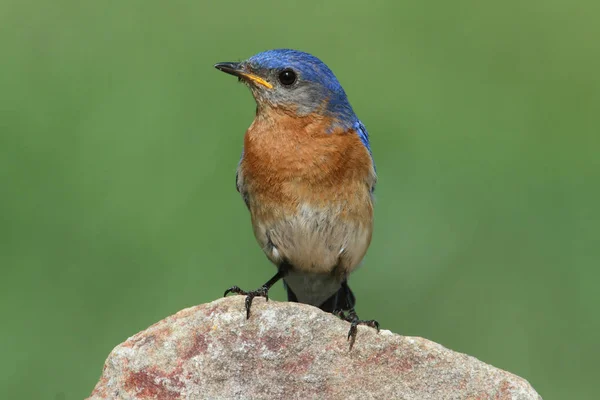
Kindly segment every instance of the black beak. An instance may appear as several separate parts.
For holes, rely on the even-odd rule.
[[[267,88],[268,89],[272,89],[273,85],[263,78],[247,70],[247,66],[243,63],[227,62],[222,63],[218,63],[214,65],[215,68],[223,72],[233,75],[237,77],[239,81],[243,81],[247,83],[252,83],[254,86],[259,85]]]
[[[240,77],[242,69],[241,68],[241,63],[229,62],[221,62],[223,63],[218,63],[214,65],[215,68],[223,72],[236,76]]]

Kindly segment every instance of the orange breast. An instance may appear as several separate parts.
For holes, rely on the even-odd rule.
[[[277,205],[284,209],[295,210],[300,203],[309,203],[316,207],[345,203],[347,213],[359,213],[364,215],[352,215],[356,218],[369,218],[364,207],[351,207],[350,203],[370,202],[370,192],[376,178],[371,157],[355,132],[339,129],[327,134],[331,121],[320,116],[294,117],[282,112],[273,111],[258,116],[245,135],[244,156],[240,166],[243,190],[247,190],[252,202],[258,202],[264,205]]]

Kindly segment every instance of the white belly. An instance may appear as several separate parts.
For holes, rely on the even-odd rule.
[[[335,208],[321,209],[314,209],[307,206],[300,206],[297,212],[274,220],[260,221],[254,221],[254,228],[255,234],[265,253],[270,260],[277,265],[287,261],[294,269],[306,275],[326,276],[331,274],[335,271],[338,283],[342,280],[354,269],[358,266],[365,254],[370,242],[372,229],[372,221],[363,221],[350,220],[341,216],[340,210]],[[330,285],[323,277],[311,279],[305,277],[301,279],[307,286]],[[298,279],[292,278],[297,285],[304,284]]]

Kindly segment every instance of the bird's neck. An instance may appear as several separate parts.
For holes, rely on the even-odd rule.
[[[313,112],[306,114],[298,113],[296,108],[291,107],[275,106],[259,104],[257,106],[255,119],[250,129],[269,130],[285,128],[292,126],[313,133],[330,133],[341,130],[346,131],[354,127],[358,119],[355,115],[351,107],[339,107],[335,109],[331,107],[331,103],[324,103],[321,107],[315,108]]]
[[[256,140],[268,140],[281,139],[290,142],[299,142],[307,140],[316,134],[322,133],[329,129],[336,122],[318,113],[306,115],[298,115],[292,110],[281,107],[258,107],[256,115],[254,120],[248,131],[247,135]]]

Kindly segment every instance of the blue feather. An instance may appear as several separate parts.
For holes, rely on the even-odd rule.
[[[357,120],[354,125],[353,128],[355,130],[359,137],[361,141],[369,151],[371,155],[371,151],[369,137],[368,132],[363,124],[360,120]]]
[[[368,132],[363,124],[360,120],[357,120],[353,127],[355,131],[358,135],[360,139],[363,144],[367,149],[369,151],[375,172],[376,172],[376,167],[371,150],[370,145],[369,136]],[[375,185],[374,184],[370,191],[373,193],[375,189]]]

